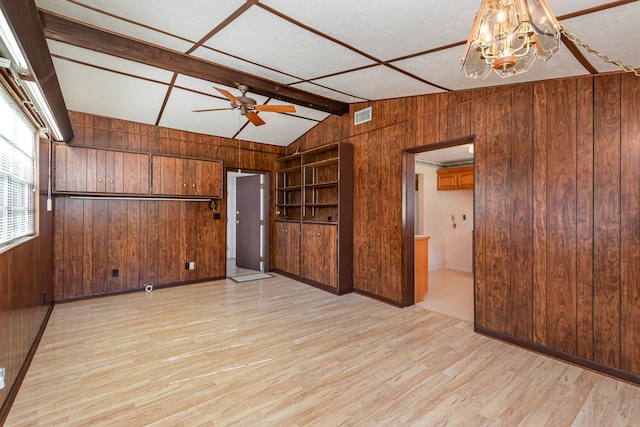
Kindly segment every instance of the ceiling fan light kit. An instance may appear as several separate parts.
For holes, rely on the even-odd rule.
[[[192,112],[205,112],[227,110],[239,110],[241,115],[245,116],[250,122],[256,126],[259,126],[265,124],[264,120],[258,116],[257,112],[270,112],[291,113],[295,113],[297,109],[292,105],[275,105],[257,104],[256,100],[245,95],[249,89],[247,85],[238,85],[238,89],[241,93],[241,95],[237,97],[225,89],[214,87],[221,94],[230,101],[230,107],[226,108],[222,108],[195,110]]]

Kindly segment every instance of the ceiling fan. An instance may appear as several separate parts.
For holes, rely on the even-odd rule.
[[[240,110],[241,115],[246,116],[249,121],[257,127],[266,123],[258,116],[257,112],[279,112],[283,113],[288,112],[292,113],[297,111],[293,105],[258,105],[255,100],[246,96],[246,94],[249,89],[247,85],[238,85],[238,89],[241,93],[241,96],[237,97],[232,94],[227,90],[215,87],[214,88],[224,96],[231,101],[231,106],[227,108],[221,108],[194,110],[192,112],[203,112],[227,110]]]

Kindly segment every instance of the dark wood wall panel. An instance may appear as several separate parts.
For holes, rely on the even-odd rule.
[[[226,251],[225,200],[219,200],[217,212],[221,214],[221,219],[213,219],[213,213],[205,202],[135,200],[77,199],[59,196],[56,205],[55,247],[56,267],[54,272],[55,298],[60,300],[139,289],[148,284],[158,285],[182,283],[225,276]],[[193,157],[209,160],[223,160],[225,167],[272,171],[276,159],[285,154],[286,148],[215,137],[81,113],[70,112],[76,138],[71,142],[76,145],[134,151],[152,154]],[[149,179],[148,171],[134,167],[123,171],[124,157],[113,156],[107,160],[107,172],[115,173],[119,170],[131,181]],[[195,270],[185,270],[185,262],[195,262]],[[75,179],[71,170],[66,175],[66,179]],[[114,278],[113,271],[117,268],[119,274]]]
[[[533,164],[533,128],[526,109],[518,108],[512,108],[512,130],[511,137],[513,141],[510,159],[510,196],[511,216],[510,233],[515,236],[522,236],[518,239],[511,239],[510,270],[511,283],[510,292],[510,334],[515,337],[529,341],[533,338],[533,192],[532,184]],[[513,100],[524,99],[528,100],[533,99],[533,86],[526,86],[513,91]]]
[[[12,248],[4,250],[0,255],[0,356],[1,366],[5,368],[5,387],[0,390],[0,424],[2,424],[8,412],[10,402],[17,392],[17,387],[24,364],[44,322],[52,303],[54,290],[52,285],[53,265],[53,212],[46,212],[46,194],[48,151],[48,141],[41,141],[39,149],[39,232],[38,236]]]
[[[620,104],[621,99],[619,74],[596,79],[594,87],[594,156],[596,160],[594,166],[594,285],[594,360],[617,368],[620,363],[620,258],[620,177],[621,173],[620,132],[621,117]]]
[[[511,245],[510,232],[511,212],[510,199],[504,195],[509,194],[510,182],[510,164],[511,148],[513,141],[509,126],[504,126],[511,123],[512,95],[508,93],[501,95],[494,100],[493,108],[487,112],[484,118],[486,124],[483,130],[485,138],[485,161],[491,165],[491,172],[485,176],[485,199],[476,201],[484,205],[485,225],[485,251],[492,254],[491,260],[485,264],[485,322],[484,326],[502,333],[508,333],[510,329],[509,313],[510,293],[510,265]]]
[[[637,101],[640,97],[640,86],[635,82],[636,76],[623,76],[621,92],[624,96],[621,103],[621,152],[624,153],[621,158],[621,216],[622,241],[621,248],[621,367],[624,371],[640,372],[640,348],[638,336],[640,329],[640,166],[640,106]]]
[[[547,345],[574,355],[576,347],[576,243],[576,121],[575,80],[561,80],[547,83],[548,96],[551,102],[547,102],[547,176],[546,226],[548,236],[546,253],[547,277]]]
[[[475,137],[474,218],[475,326],[497,335],[541,346],[552,351],[640,375],[640,251],[640,150],[639,121],[640,79],[620,74],[588,77],[354,104],[349,116],[327,120],[288,147],[288,151],[346,140],[354,145],[354,289],[402,305],[406,290],[400,280],[402,269],[402,244],[397,239],[401,227],[402,207],[401,154],[406,149],[466,136]],[[372,105],[373,121],[354,127],[353,112]]]
[[[589,360],[593,359],[593,218],[593,178],[594,164],[593,141],[593,79],[578,79],[576,87],[577,128],[576,171],[578,177],[576,190],[577,216],[577,228],[576,232],[577,242],[577,309],[576,313],[577,319],[577,355]]]

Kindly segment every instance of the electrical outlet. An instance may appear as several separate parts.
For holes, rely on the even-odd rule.
[[[117,278],[119,275],[119,270],[117,269],[113,269],[112,272],[112,276],[113,278]]]
[[[5,369],[4,367],[0,367],[0,389],[3,389],[5,386]]]
[[[189,262],[189,270],[194,270],[195,268],[195,262]]]

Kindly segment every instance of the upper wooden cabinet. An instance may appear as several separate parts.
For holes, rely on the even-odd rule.
[[[54,177],[53,188],[56,193],[88,193],[145,195],[149,194],[149,162],[150,156],[146,154],[117,151],[75,146],[64,144],[54,144]]]
[[[473,166],[468,166],[459,168],[443,169],[437,170],[437,190],[450,190],[469,189],[473,189]]]
[[[213,161],[154,155],[151,160],[152,164],[152,194],[156,195],[171,196],[217,198],[222,197],[222,163],[218,161]]]

